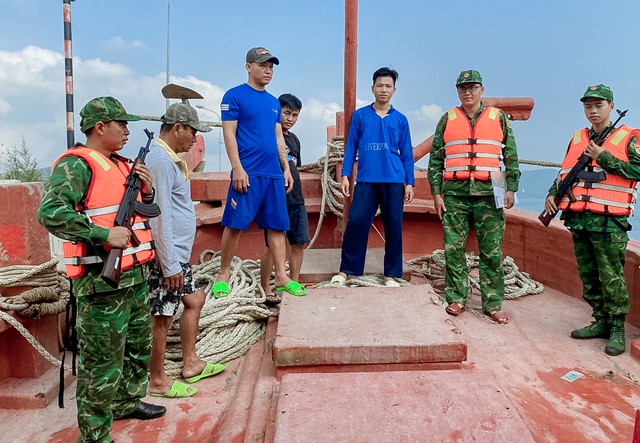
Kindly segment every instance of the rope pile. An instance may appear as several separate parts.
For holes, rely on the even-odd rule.
[[[303,165],[298,170],[302,172],[308,172],[321,174],[322,198],[318,223],[314,234],[307,248],[308,249],[312,247],[319,235],[325,213],[325,206],[328,206],[329,210],[339,218],[343,218],[343,204],[337,199],[342,199],[343,195],[340,188],[341,184],[333,178],[336,176],[336,164],[342,161],[344,156],[344,136],[335,136],[331,142],[327,142],[327,148],[326,155],[318,159],[315,163]]]
[[[46,315],[56,315],[64,311],[69,298],[69,282],[64,274],[57,271],[58,258],[37,266],[17,265],[0,268],[0,288],[29,286],[33,288],[11,297],[0,297],[0,309],[12,311],[22,316],[36,319]],[[22,324],[11,315],[0,310],[0,319],[10,324],[46,359],[58,368],[62,362],[49,353],[29,332]],[[62,341],[59,322],[57,329],[59,344]],[[65,365],[66,370],[71,371],[71,366]]]
[[[341,287],[386,287],[383,273],[376,273],[367,275],[348,278]],[[323,288],[333,288],[337,287],[329,281],[323,281],[314,286],[314,288],[322,289]],[[411,284],[402,278],[395,278],[394,280],[401,286],[408,286]]]
[[[54,258],[48,262],[37,266],[17,265],[0,268],[0,288],[29,286],[33,288],[11,297],[0,297],[0,308],[16,312],[24,317],[37,318],[47,315],[54,315],[64,311],[69,297],[69,283],[64,274],[57,271],[58,258]]]
[[[194,277],[199,285],[204,288],[206,298],[199,321],[196,342],[197,355],[204,360],[223,363],[242,356],[256,342],[263,336],[266,325],[265,319],[274,314],[265,306],[266,296],[260,284],[259,262],[252,260],[242,260],[235,256],[231,262],[230,293],[226,298],[215,299],[212,293],[212,288],[220,267],[220,253],[210,250],[206,250],[201,253],[198,265],[193,266]],[[181,303],[168,334],[165,370],[170,377],[179,377],[182,372],[182,353],[180,343],[180,319],[184,309]],[[206,256],[212,256],[206,261]]]
[[[503,261],[505,289],[505,299],[510,300],[529,295],[541,294],[544,289],[544,285],[532,279],[528,273],[521,272],[511,257],[507,256]],[[434,290],[440,297],[440,302],[444,304],[445,258],[443,250],[435,250],[432,254],[416,258],[405,262],[411,267],[413,271],[431,280]],[[470,252],[465,254],[467,267],[469,271],[468,278],[468,295],[467,308],[478,315],[483,316],[480,293],[480,281],[479,276],[475,271],[479,266],[479,257]]]

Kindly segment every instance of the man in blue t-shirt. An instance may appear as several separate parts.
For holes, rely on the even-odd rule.
[[[279,60],[264,47],[253,47],[246,55],[247,82],[227,91],[221,102],[222,127],[226,149],[231,165],[231,181],[221,225],[225,227],[221,243],[221,266],[213,288],[214,297],[219,298],[229,295],[229,282],[231,271],[231,261],[236,251],[241,231],[247,230],[255,218],[259,228],[268,230],[268,240],[273,255],[276,273],[275,282],[277,292],[285,291],[298,296],[307,294],[305,288],[297,282],[289,279],[285,271],[286,249],[284,233],[290,229],[285,195],[294,186],[286,155],[286,148],[281,125],[281,109],[278,100],[265,89],[272,79],[274,65],[279,65]]]
[[[395,84],[398,76],[396,71],[387,67],[383,67],[374,72],[372,90],[376,102],[355,111],[351,119],[343,163],[341,188],[344,195],[350,197],[349,182],[355,160],[358,156],[357,182],[343,239],[340,272],[332,278],[332,284],[343,285],[348,275],[363,276],[369,230],[379,205],[385,236],[384,280],[386,286],[400,286],[394,279],[402,277],[402,239],[403,205],[413,200],[414,170],[413,155],[408,122],[405,116],[393,108],[390,101],[396,90]]]

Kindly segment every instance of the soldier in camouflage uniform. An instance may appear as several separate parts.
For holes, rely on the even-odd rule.
[[[630,305],[624,273],[625,256],[628,239],[627,231],[631,229],[628,218],[635,202],[634,190],[640,177],[640,146],[638,130],[621,125],[613,131],[600,147],[592,141],[604,130],[611,125],[610,114],[614,108],[613,93],[607,86],[601,84],[589,87],[581,99],[586,117],[592,126],[576,132],[572,138],[560,174],[566,173],[565,166],[569,168],[576,163],[578,156],[584,152],[593,160],[587,169],[604,171],[604,180],[590,184],[590,198],[583,198],[587,193],[584,180],[572,189],[579,201],[569,204],[567,197],[556,206],[558,180],[550,187],[544,209],[552,214],[562,209],[561,218],[572,234],[579,275],[583,283],[583,297],[592,308],[594,321],[590,325],[571,331],[571,337],[575,339],[608,338],[604,353],[614,356],[622,354],[625,350],[624,324]],[[597,192],[608,192],[607,199],[612,200],[618,195],[622,204],[598,204],[599,196],[592,193]],[[609,189],[599,189],[599,185],[606,184],[611,180],[617,180],[620,191],[614,192]],[[584,139],[581,145],[572,149],[580,137]]]
[[[160,417],[167,411],[164,407],[146,404],[139,400],[146,395],[151,347],[151,322],[147,283],[146,266],[138,266],[122,272],[119,289],[115,290],[100,278],[102,263],[86,265],[83,275],[72,280],[78,313],[77,324],[79,361],[76,393],[80,434],[77,442],[112,442],[109,434],[113,419],[127,418],[148,419]],[[92,183],[92,171],[85,159],[72,155],[62,155],[56,163],[39,207],[38,220],[49,232],[65,240],[85,244],[89,255],[98,255],[105,261],[106,255],[103,245],[125,249],[129,245],[130,231],[123,227],[100,227],[80,212],[88,198],[88,189],[98,192],[100,188]],[[116,167],[116,152],[123,148],[128,137],[127,121],[141,120],[138,116],[128,114],[119,102],[111,97],[100,97],[90,101],[81,111],[81,130],[87,137],[85,147],[97,151],[93,156],[100,159],[108,170],[110,162]],[[141,190],[143,202],[150,203],[154,199],[151,175],[145,165],[139,165],[136,170],[142,180]]]
[[[480,254],[479,269],[483,312],[500,325],[508,322],[508,315],[500,310],[504,296],[504,275],[501,246],[505,225],[505,215],[502,207],[497,207],[492,180],[504,175],[506,183],[503,200],[504,209],[513,207],[520,176],[516,144],[508,118],[502,110],[485,106],[480,100],[484,90],[480,73],[474,70],[462,71],[456,82],[456,86],[461,105],[443,115],[436,127],[428,169],[428,176],[436,210],[443,223],[445,257],[446,261],[445,294],[448,305],[445,310],[452,315],[458,315],[465,310],[468,293],[468,268],[466,263],[465,250],[470,225],[475,226]],[[490,135],[490,140],[481,140],[477,130],[484,138]],[[504,172],[500,171],[500,159],[504,164]]]

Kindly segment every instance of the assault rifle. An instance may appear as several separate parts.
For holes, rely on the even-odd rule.
[[[137,201],[141,188],[141,180],[139,176],[135,171],[135,166],[139,164],[143,164],[154,134],[146,129],[144,131],[148,138],[146,146],[141,147],[139,153],[134,162],[127,180],[125,193],[116,215],[114,226],[122,226],[127,228],[131,233],[130,243],[135,247],[139,246],[140,242],[133,230],[132,224],[136,214],[149,218],[160,216],[160,209],[156,203],[147,204]],[[112,247],[109,252],[100,277],[113,288],[117,289],[120,282],[123,249]]]
[[[572,204],[576,200],[572,192],[572,188],[578,183],[580,179],[591,182],[603,181],[605,177],[604,172],[590,172],[584,170],[592,159],[584,152],[579,158],[577,162],[571,169],[557,187],[558,191],[554,198],[554,202],[557,207],[566,194]],[[606,128],[593,140],[596,145],[601,146],[620,120],[625,116],[628,110],[621,111],[616,110],[619,116],[615,122]],[[547,212],[545,208],[538,218],[544,226],[548,226],[556,213]]]

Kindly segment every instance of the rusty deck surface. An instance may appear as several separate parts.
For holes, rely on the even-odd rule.
[[[584,302],[547,288],[544,293],[505,302],[503,308],[511,317],[508,325],[497,325],[468,311],[456,318],[440,315],[467,343],[467,359],[461,363],[461,369],[431,371],[408,368],[404,376],[440,391],[447,389],[446,374],[450,372],[454,395],[448,401],[435,391],[412,397],[406,404],[414,409],[414,419],[405,419],[396,431],[396,441],[407,441],[418,432],[430,433],[427,441],[506,441],[487,437],[486,428],[497,410],[477,405],[479,415],[485,409],[487,421],[477,415],[474,427],[463,416],[468,407],[463,394],[468,391],[468,403],[476,405],[487,386],[498,391],[486,396],[486,401],[509,407],[509,418],[519,419],[535,442],[629,442],[633,433],[635,412],[640,406],[640,367],[628,351],[617,357],[609,357],[603,353],[605,339],[574,341],[568,336],[571,330],[589,323],[590,310]],[[147,422],[121,421],[115,423],[112,435],[117,442],[258,442],[289,441],[281,437],[287,428],[297,422],[317,420],[318,416],[302,409],[291,409],[292,402],[280,401],[282,395],[296,390],[296,383],[309,387],[308,377],[318,376],[316,398],[320,400],[331,376],[341,377],[334,390],[355,393],[354,385],[368,379],[379,380],[386,372],[357,371],[346,373],[290,374],[278,377],[273,357],[274,344],[278,333],[278,319],[271,318],[266,337],[255,344],[245,356],[231,362],[228,369],[221,375],[197,382],[199,393],[190,399],[161,399],[148,397],[147,401],[168,406],[168,414],[163,418]],[[74,383],[66,389],[66,409],[60,410],[55,401],[46,408],[33,410],[0,409],[0,433],[3,441],[38,443],[75,441],[78,435],[75,420]],[[374,416],[381,412],[377,403],[360,399],[353,417],[367,417],[367,407]],[[309,301],[292,297],[283,304],[282,309],[304,308]],[[389,311],[388,304],[399,303],[402,307],[402,300],[385,297],[385,301],[375,301],[382,316]],[[425,428],[425,412],[435,408],[432,417],[439,425]],[[372,320],[353,311],[353,326]],[[627,325],[627,342],[639,336],[637,329]],[[561,379],[572,370],[583,375],[572,382]],[[447,414],[461,414],[457,420],[443,420],[443,405],[447,406]],[[340,441],[318,432],[317,437],[306,441]],[[413,385],[406,379],[397,384],[401,394]],[[491,374],[491,382],[481,387],[477,380],[484,374]],[[310,289],[307,297],[322,297],[323,291]],[[400,378],[397,368],[390,368],[387,375]],[[385,391],[380,387],[371,382],[372,393]],[[532,441],[523,431],[523,440],[514,439],[510,442]],[[470,429],[480,429],[473,440],[469,436]],[[277,416],[286,410],[288,423]],[[424,332],[429,333],[429,325],[425,323]],[[377,441],[368,437],[358,441]]]

